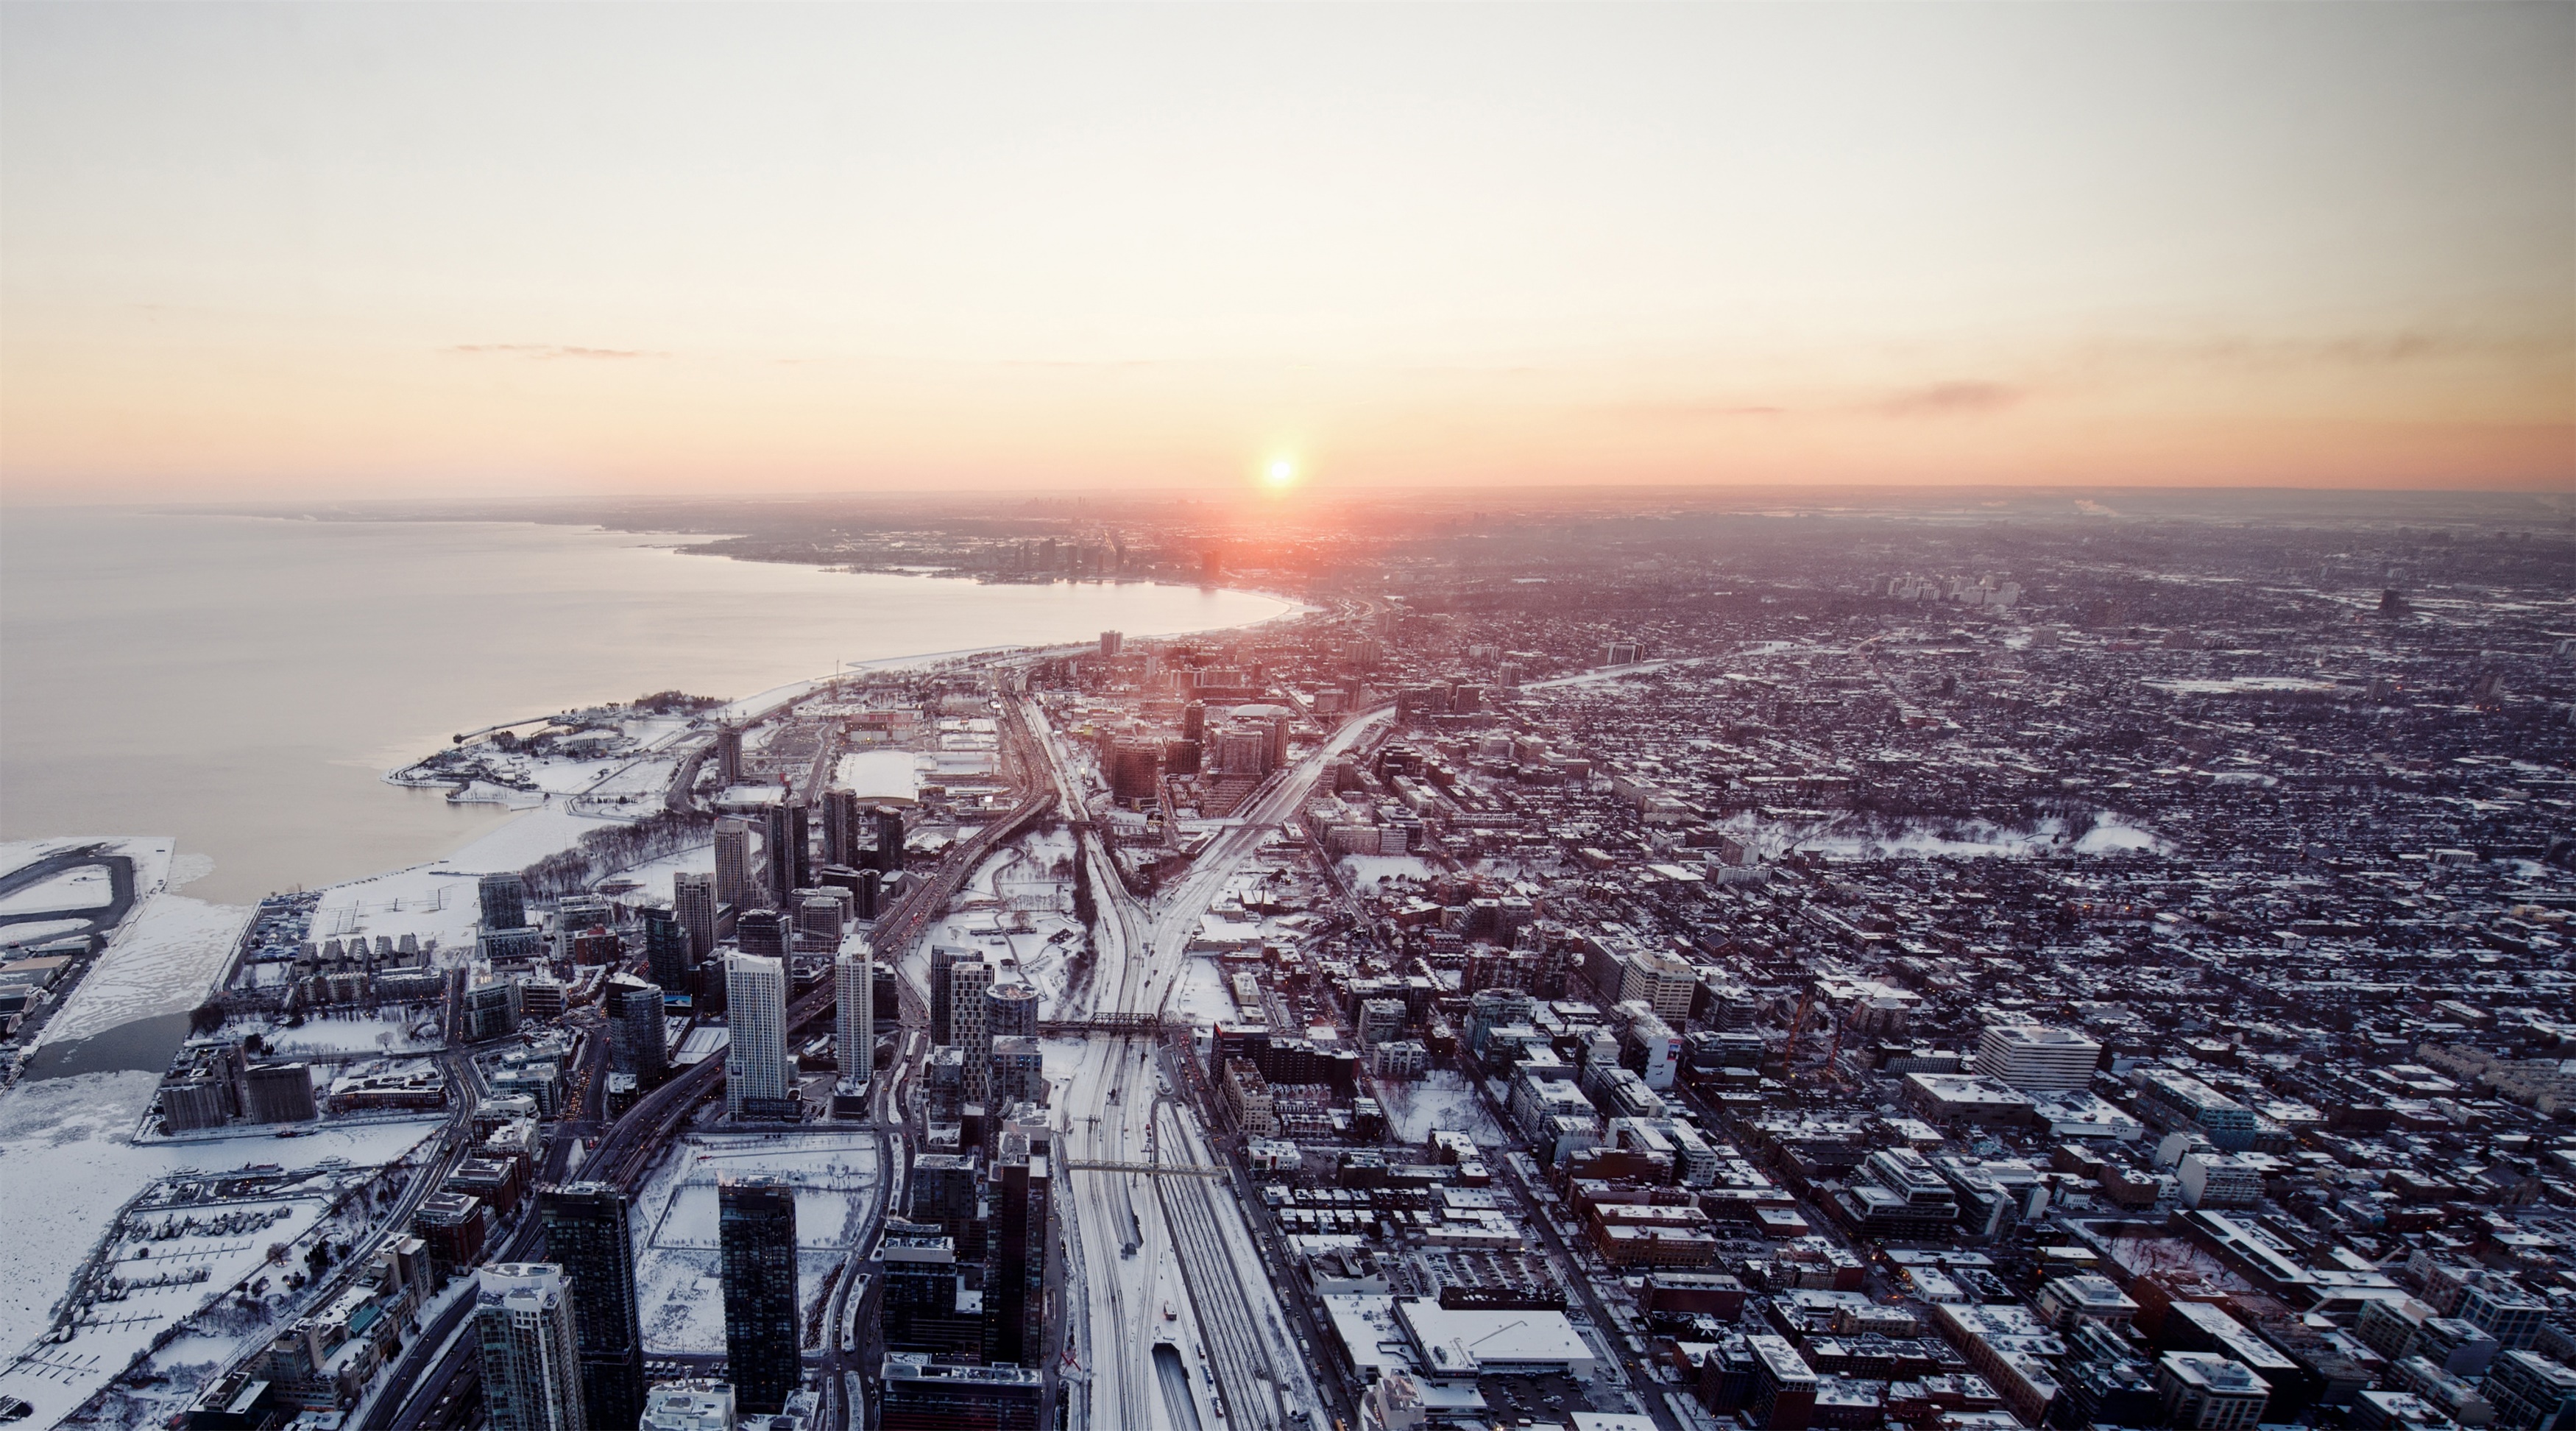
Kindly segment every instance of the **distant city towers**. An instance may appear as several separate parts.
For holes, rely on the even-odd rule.
[[[720,1270],[729,1372],[741,1410],[776,1414],[801,1381],[794,1188],[781,1178],[726,1176],[718,1181]]]
[[[1099,641],[1100,655],[1105,658],[1114,658],[1120,655],[1123,648],[1123,633],[1113,630],[1100,632]]]

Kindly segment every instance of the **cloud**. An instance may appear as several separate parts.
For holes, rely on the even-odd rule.
[[[503,354],[545,359],[622,359],[668,357],[667,353],[638,350],[626,350],[563,345],[531,344],[476,344],[453,346],[447,351],[470,354]]]
[[[2015,405],[2027,394],[2020,388],[1995,382],[1962,380],[1944,382],[1898,391],[1876,404],[1877,410],[1892,416],[1950,416],[1991,412]]]

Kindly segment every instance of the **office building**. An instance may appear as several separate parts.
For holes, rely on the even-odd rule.
[[[876,808],[875,816],[877,828],[874,854],[876,867],[883,873],[890,874],[905,869],[905,834],[901,810],[882,805]]]
[[[844,1089],[854,1090],[868,1083],[873,1074],[875,1039],[874,1002],[874,963],[865,941],[859,940],[838,955],[835,962],[835,1029],[840,1081]]]
[[[694,937],[684,921],[681,910],[649,907],[644,912],[644,936],[645,972],[652,982],[666,991],[687,992],[692,986],[696,960]],[[697,893],[711,896],[711,890],[702,887]],[[685,886],[674,886],[685,892]]]
[[[785,1029],[787,974],[780,959],[737,953],[726,957],[726,978],[730,1031],[726,1059],[727,1112],[730,1117],[793,1120],[798,1116]]]
[[[719,903],[715,877],[712,873],[683,871],[674,875],[674,916],[688,937],[687,968],[692,974],[700,962],[712,960],[719,935]],[[689,982],[665,983],[666,989],[686,990],[692,986]],[[658,968],[655,973],[656,982],[665,982]]]
[[[882,1367],[880,1431],[1037,1431],[1041,1424],[1042,1378],[1038,1370],[1011,1366],[974,1366],[935,1361],[928,1354],[888,1352]]]
[[[745,821],[727,819],[718,821],[713,837],[715,898],[721,905],[741,910],[749,906],[752,887],[750,856],[750,827]],[[710,951],[699,950],[702,958]]]
[[[861,809],[856,791],[834,788],[824,792],[822,808],[823,838],[826,864],[845,867],[858,865],[861,858]]]
[[[524,882],[518,874],[494,873],[482,876],[478,882],[480,925],[487,930],[524,928],[530,924],[526,916]]]
[[[535,1263],[502,1263],[479,1269],[474,1315],[481,1358],[480,1382],[489,1426],[495,1431],[588,1431],[573,1311],[561,1267]]]
[[[773,907],[743,912],[736,920],[736,941],[742,952],[775,959],[784,959],[792,950],[793,933],[789,916]]]
[[[769,897],[783,909],[793,890],[811,885],[811,866],[807,808],[784,798],[768,809],[764,853],[767,868]]]
[[[2560,1428],[2576,1427],[2576,1371],[2531,1351],[2518,1349],[2502,1353],[2485,1379],[2482,1392],[2494,1410],[2496,1431],[2556,1431]]]
[[[2195,1078],[2168,1070],[2152,1069],[2138,1073],[2136,1112],[2149,1124],[2162,1132],[2195,1131],[2207,1137],[2213,1146],[2224,1152],[2240,1152],[2252,1149],[2256,1134],[2255,1114],[2249,1108]]]
[[[730,1383],[710,1378],[689,1378],[655,1383],[648,1393],[638,1431],[738,1431],[734,1389]]]
[[[2493,1337],[2502,1350],[2529,1348],[2547,1322],[2548,1306],[2528,1295],[2513,1283],[2499,1279],[2466,1288],[2462,1296],[2455,1316]]]
[[[994,1362],[1017,1364],[1035,1363],[1043,1346],[1043,1278],[1051,1195],[1049,1157],[1044,1151],[1032,1152],[1025,1134],[1004,1133],[994,1172],[994,1248],[985,1301],[993,1332]]]
[[[2244,1431],[2258,1424],[2269,1398],[2270,1385],[2244,1365],[2226,1357],[2209,1353],[2167,1352],[2157,1367],[2157,1384],[2170,1424],[2179,1431]]]
[[[2074,1033],[2037,1024],[1993,1025],[1983,1030],[1977,1052],[1977,1072],[2023,1092],[2053,1092],[2087,1088],[2101,1056],[2101,1045]]]
[[[720,1267],[729,1370],[741,1410],[755,1413],[777,1413],[801,1380],[794,1189],[783,1178],[726,1176],[718,1179]]]
[[[538,1201],[548,1259],[568,1278],[586,1421],[602,1431],[636,1424],[645,1392],[631,1199],[613,1184],[584,1182],[539,1188]]]
[[[664,990],[658,985],[622,975],[609,979],[604,996],[612,1070],[634,1075],[640,1086],[651,1087],[667,1074],[667,1044],[664,1021]]]

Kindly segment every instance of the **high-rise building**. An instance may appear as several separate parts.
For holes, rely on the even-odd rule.
[[[661,1081],[668,1068],[664,1016],[664,990],[657,984],[621,975],[607,981],[604,999],[612,1071],[634,1075],[641,1086],[650,1087]]]
[[[730,1027],[725,1069],[727,1112],[731,1117],[793,1118],[795,1111],[785,1027],[787,975],[780,959],[738,953],[726,957],[727,995]]]
[[[1099,637],[1100,654],[1107,658],[1114,658],[1120,655],[1123,648],[1123,633],[1113,630],[1102,631]]]
[[[965,1054],[965,1096],[968,1102],[983,1103],[988,1095],[990,1040],[986,1022],[988,1012],[985,996],[993,976],[993,967],[979,961],[954,963],[949,970],[950,1002],[953,1041]]]
[[[680,872],[674,876],[674,916],[687,935],[689,971],[693,973],[698,963],[713,958],[718,935],[718,899],[715,876],[702,872]],[[671,983],[663,980],[661,970],[655,969],[656,982],[664,982],[666,989],[689,989],[688,982]]]
[[[793,891],[812,884],[807,808],[786,798],[768,809],[764,858],[767,863],[769,897],[782,909]]]
[[[743,783],[744,772],[743,749],[743,731],[738,727],[726,722],[718,727],[715,749],[720,785],[728,788]]]
[[[611,1183],[583,1182],[540,1188],[538,1200],[548,1258],[569,1278],[586,1422],[604,1431],[636,1424],[645,1392],[631,1199]]]
[[[474,1314],[481,1357],[480,1381],[489,1426],[495,1431],[588,1431],[574,1317],[562,1268],[549,1264],[502,1262],[479,1270]]]
[[[244,1118],[253,1123],[308,1121],[317,1117],[317,1104],[313,1093],[310,1067],[301,1061],[248,1067],[241,1080],[245,1089]]]
[[[726,1176],[718,1179],[721,1282],[729,1368],[741,1410],[775,1414],[801,1380],[794,1190],[783,1178]]]
[[[1024,1134],[1003,1134],[995,1172],[995,1229],[992,1270],[985,1293],[994,1335],[994,1362],[1019,1364],[1035,1363],[1043,1346],[1043,1277],[1051,1187],[1047,1153],[1032,1153]]]
[[[680,911],[649,907],[644,910],[645,971],[653,982],[666,990],[688,991],[696,963],[691,932],[683,922]],[[702,888],[701,893],[712,894]]]
[[[740,910],[749,906],[753,878],[750,860],[750,826],[743,821],[727,819],[718,821],[713,838],[715,867],[714,884],[716,899],[722,904]],[[703,958],[710,950],[700,950]]]
[[[1113,797],[1125,805],[1139,805],[1156,799],[1160,772],[1161,747],[1157,743],[1141,740],[1118,740],[1110,745],[1105,763]]]
[[[1203,741],[1206,729],[1206,708],[1202,702],[1192,700],[1184,707],[1182,717],[1182,739],[1194,742]]]
[[[992,1038],[987,1085],[990,1109],[999,1112],[1021,1102],[1045,1102],[1047,1091],[1043,1068],[1042,1046],[1036,1038],[1015,1036]]]
[[[841,1086],[853,1091],[869,1082],[873,1074],[875,1041],[873,960],[865,940],[853,940],[855,947],[842,949],[835,962],[836,1037]]]
[[[897,873],[905,868],[905,835],[901,810],[893,806],[881,805],[875,810],[876,828],[875,865],[883,873]]]
[[[757,909],[744,912],[736,920],[736,939],[741,951],[771,958],[784,958],[792,951],[793,927],[788,915],[776,909]]]
[[[929,977],[930,1040],[935,1046],[955,1043],[949,972],[957,963],[972,960],[975,956],[971,950],[951,945],[934,944],[930,954]]]
[[[525,906],[525,887],[521,876],[511,873],[494,873],[481,876],[478,885],[481,924],[486,929],[513,929],[528,927]]]
[[[2034,1024],[1990,1025],[1983,1030],[1977,1050],[1977,1073],[2026,1092],[2077,1090],[2087,1087],[2099,1061],[2101,1045],[2070,1031]]]
[[[836,788],[824,792],[822,812],[825,859],[828,864],[853,867],[860,862],[861,817],[858,797],[855,791]]]

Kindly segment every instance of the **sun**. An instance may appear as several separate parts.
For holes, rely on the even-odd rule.
[[[1263,472],[1265,482],[1274,489],[1283,489],[1294,483],[1298,475],[1298,468],[1294,458],[1282,455],[1271,458]]]

